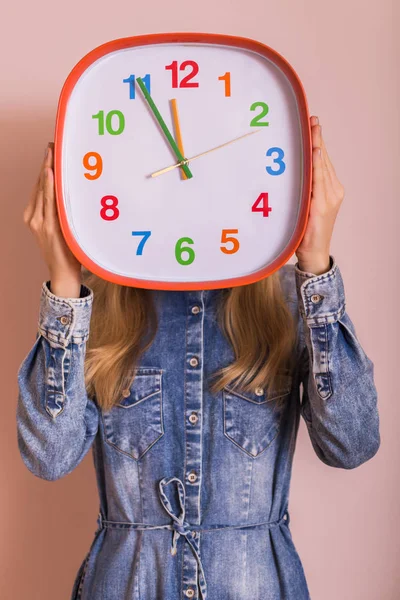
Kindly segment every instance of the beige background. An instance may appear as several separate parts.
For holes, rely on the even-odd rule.
[[[2,205],[1,233],[3,286],[1,297],[2,331],[1,360],[3,389],[0,445],[2,473],[0,504],[2,519],[0,569],[1,597],[16,600],[69,599],[75,574],[91,542],[96,526],[98,503],[91,453],[73,473],[56,482],[46,482],[31,475],[20,459],[16,441],[15,408],[17,391],[16,370],[35,340],[41,282],[49,276],[33,239],[21,218],[47,142],[52,139],[58,96],[68,72],[86,52],[106,41],[140,33],[183,30],[228,33],[257,38],[282,53],[296,69],[304,85],[312,114],[319,114],[328,151],[347,193],[336,224],[332,250],[344,277],[348,310],[365,350],[374,362],[381,417],[382,446],[375,459],[350,472],[326,466],[315,456],[302,421],[294,467],[290,506],[292,534],[304,565],[313,600],[394,600],[400,597],[399,552],[399,399],[395,380],[398,374],[398,258],[399,148],[399,43],[395,38],[399,4],[394,1],[350,0],[308,0],[198,1],[110,2],[37,0],[33,2],[7,2],[0,22],[1,66],[0,158]]]

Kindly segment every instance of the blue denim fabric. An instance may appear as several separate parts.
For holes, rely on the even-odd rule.
[[[234,360],[233,351],[217,325],[215,310],[219,290],[177,291],[153,291],[160,320],[157,336],[137,367],[136,378],[128,393],[109,412],[102,412],[85,391],[83,369],[94,292],[82,284],[80,299],[55,297],[46,281],[42,285],[37,339],[18,370],[17,434],[20,452],[25,465],[35,476],[54,481],[71,472],[92,447],[99,494],[99,514],[93,542],[79,569],[73,587],[71,600],[173,600],[190,598],[204,600],[305,600],[310,598],[303,567],[292,540],[288,504],[291,469],[300,417],[304,418],[316,455],[329,466],[351,469],[374,457],[380,444],[379,421],[372,363],[362,348],[345,307],[345,293],[340,271],[332,255],[330,271],[318,276],[298,270],[298,265],[286,264],[280,270],[285,298],[297,322],[297,365],[286,385],[267,394],[261,387],[256,393],[236,393],[228,387],[215,396],[208,391],[209,375]],[[282,408],[276,400],[285,398]]]

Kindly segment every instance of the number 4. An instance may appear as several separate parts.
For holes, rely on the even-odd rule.
[[[252,206],[252,212],[261,212],[263,213],[263,217],[268,217],[269,213],[272,209],[273,208],[269,207],[268,200],[268,193],[261,193],[257,199]],[[259,204],[262,203],[262,207],[260,209]]]

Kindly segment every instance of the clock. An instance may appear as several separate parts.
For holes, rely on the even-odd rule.
[[[223,288],[252,283],[270,275],[288,261],[300,243],[307,223],[311,190],[312,149],[308,107],[304,89],[295,71],[279,53],[258,41],[234,36],[198,33],[167,33],[122,38],[101,45],[84,56],[71,71],[62,89],[58,105],[55,136],[55,179],[58,214],[63,235],[70,249],[83,266],[106,280],[128,286],[175,290]]]

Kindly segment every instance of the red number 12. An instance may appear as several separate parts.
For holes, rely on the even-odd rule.
[[[171,64],[165,67],[166,70],[172,70],[172,88],[184,88],[199,87],[199,82],[194,82],[188,83],[199,73],[199,67],[196,61],[185,61],[180,65],[179,70],[184,71],[187,67],[192,68],[192,72],[185,76],[179,84],[178,81],[178,62],[174,60]]]

